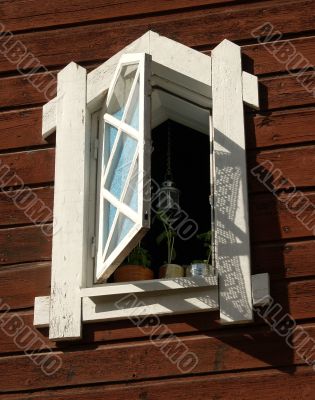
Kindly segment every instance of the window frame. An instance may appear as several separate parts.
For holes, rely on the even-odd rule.
[[[134,52],[148,53],[164,70],[173,71],[192,78],[197,82],[194,89],[197,94],[202,92],[202,83],[212,84],[212,100],[216,115],[213,121],[212,134],[214,138],[212,149],[215,160],[216,151],[216,124],[225,117],[227,122],[223,127],[224,135],[233,137],[229,123],[231,116],[227,108],[220,111],[217,107],[223,94],[218,82],[227,78],[229,85],[223,85],[227,95],[231,95],[231,82],[236,82],[239,109],[238,124],[238,135],[244,135],[243,102],[253,107],[258,107],[258,87],[257,78],[242,71],[240,47],[226,40],[217,46],[210,57],[152,32],[148,32],[95,70],[86,76],[84,96],[86,100],[86,107],[77,109],[85,114],[80,127],[87,135],[79,140],[84,150],[85,158],[85,168],[88,160],[90,171],[84,170],[84,197],[78,198],[81,207],[82,225],[80,240],[86,247],[83,252],[87,256],[82,258],[79,265],[70,264],[66,275],[53,259],[52,286],[51,296],[35,299],[34,326],[49,326],[50,338],[56,340],[77,339],[81,337],[82,322],[94,321],[91,301],[105,307],[114,300],[112,296],[105,293],[109,285],[94,287],[91,283],[91,278],[85,275],[93,259],[93,235],[85,241],[87,235],[91,235],[91,227],[93,223],[93,213],[90,206],[93,188],[88,185],[87,177],[96,165],[95,161],[90,164],[90,158],[97,146],[97,139],[90,135],[92,119],[91,115],[100,108],[105,96],[115,68],[122,54]],[[223,323],[239,323],[252,321],[252,315],[240,315],[235,306],[228,299],[224,288],[229,277],[221,262],[220,247],[215,234],[215,254],[220,281],[218,286],[218,281],[194,283],[184,288],[170,287],[163,294],[162,299],[178,291],[175,304],[180,303],[183,289],[188,297],[203,289],[205,297],[211,293],[217,300],[207,309],[218,309],[220,302],[220,313]],[[59,77],[69,74],[70,81],[75,83],[78,72],[82,69],[73,63],[58,74],[58,97],[43,107],[43,137],[47,136],[57,127],[57,142],[56,157],[58,161],[58,153],[62,153],[63,137],[57,115],[62,115],[61,122],[66,123],[69,118],[64,112],[64,102],[69,100],[68,95],[63,92],[66,86]],[[251,310],[253,306],[251,284],[250,265],[248,261],[242,271],[246,274],[245,288],[246,299],[240,298]],[[244,218],[240,225],[245,226],[245,251],[249,261],[249,242],[247,209],[245,209]],[[268,291],[268,278],[264,275],[258,280],[261,289],[260,293]],[[54,239],[56,243],[55,250],[61,257],[67,244]],[[79,277],[72,286],[73,292],[72,299],[66,299],[73,277]],[[245,147],[243,147],[241,156],[245,175],[246,171]],[[221,309],[223,301],[231,309],[230,315]],[[127,317],[112,314],[102,320]],[[57,290],[62,283],[66,288],[65,295]],[[241,208],[247,207],[247,203],[240,197]],[[237,281],[232,289],[243,290]],[[173,310],[170,308],[169,313],[190,311]],[[215,66],[215,75],[211,70],[211,63]],[[211,185],[216,186],[216,175]],[[166,281],[157,283],[167,286]],[[58,190],[54,200],[61,194]],[[227,246],[231,248],[236,244],[231,243]],[[84,80],[81,75],[80,80],[83,86]],[[217,224],[215,212],[214,224]],[[157,314],[164,314],[165,309]],[[75,187],[77,191],[83,187]],[[160,301],[153,297],[152,301]],[[77,305],[73,307],[73,299]],[[165,52],[160,52],[161,46]],[[66,320],[66,326],[62,320]],[[58,137],[60,143],[58,148]],[[94,306],[94,317],[96,312]]]
[[[140,239],[143,237],[150,226],[150,198],[144,195],[144,189],[148,186],[150,179],[150,119],[149,115],[150,109],[149,82],[149,78],[151,70],[151,57],[145,53],[132,53],[122,55],[117,65],[115,73],[106,97],[104,109],[105,113],[99,117],[100,124],[99,141],[100,144],[98,154],[100,158],[100,162],[98,166],[98,170],[103,176],[103,151],[105,144],[103,141],[105,134],[104,130],[106,124],[117,129],[117,136],[113,146],[112,153],[113,154],[120,138],[125,134],[137,141],[134,158],[132,162],[137,163],[138,206],[136,211],[131,209],[123,203],[123,199],[117,199],[107,190],[103,186],[105,183],[102,178],[97,192],[98,203],[97,210],[100,214],[98,219],[100,223],[95,235],[97,245],[95,261],[95,283],[100,283],[111,275],[117,267],[125,258]],[[104,255],[102,250],[104,237],[102,237],[103,229],[102,225],[104,208],[99,202],[104,199],[101,190],[105,191],[104,198],[111,204],[115,206],[117,210],[108,240],[113,236],[115,225],[118,221],[119,215],[124,215],[132,220],[134,225],[125,238],[115,248],[108,258],[103,259]],[[120,76],[121,69],[125,66],[134,64],[138,65],[131,89],[126,103],[124,112],[120,120],[109,114],[108,108],[113,97],[115,88]],[[129,109],[132,103],[136,88],[139,81],[139,125],[138,129],[133,128],[125,122],[123,118],[128,115]],[[110,156],[104,172],[108,175],[112,166],[113,158]],[[132,174],[133,164],[131,166],[124,189],[128,191],[127,183]],[[110,245],[107,241],[105,249]],[[123,192],[120,197],[124,196]],[[105,175],[104,179],[108,179]]]

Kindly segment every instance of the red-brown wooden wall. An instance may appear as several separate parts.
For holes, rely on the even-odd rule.
[[[222,39],[227,38],[242,46],[245,69],[259,76],[262,105],[260,112],[247,111],[248,169],[266,160],[270,160],[315,204],[315,96],[304,89],[292,74],[252,37],[251,30],[268,21],[308,59],[313,68],[315,63],[315,0],[228,1],[222,0],[93,0],[60,0],[41,2],[33,0],[1,0],[0,5],[0,22],[20,40],[53,75],[72,60],[91,70],[149,29],[208,54]],[[127,321],[84,326],[84,340],[57,345],[47,340],[47,330],[41,330],[40,336],[62,359],[63,367],[54,376],[47,376],[17,347],[12,338],[0,332],[0,399],[80,400],[121,399],[244,399],[312,399],[315,391],[315,374],[292,349],[260,319],[253,325],[220,328],[212,314],[194,314],[161,319],[200,358],[197,367],[189,374],[183,375],[140,330]],[[285,206],[254,179],[250,177],[250,203],[253,273],[270,272],[272,295],[309,335],[315,339],[315,242],[312,235]],[[52,208],[54,171],[54,142],[41,139],[41,107],[47,101],[24,77],[18,74],[13,64],[0,53],[0,161],[9,165],[48,206]],[[15,313],[32,329],[34,296],[49,295],[51,243],[5,195],[0,191],[0,298],[11,306],[11,312],[3,318],[2,323]],[[53,79],[48,71],[37,72],[46,83]],[[315,87],[315,78],[311,69],[304,73]],[[315,207],[310,206],[306,211],[310,218]],[[20,187],[9,187],[4,190],[18,190]],[[35,343],[33,351],[40,351]],[[281,199],[289,194],[283,193]]]

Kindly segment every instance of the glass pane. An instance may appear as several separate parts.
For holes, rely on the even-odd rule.
[[[104,199],[103,202],[104,211],[103,218],[103,253],[105,248],[105,247],[110,230],[112,226],[115,215],[117,210],[111,203]]]
[[[104,148],[104,161],[105,165],[106,165],[113,147],[115,139],[116,139],[117,133],[118,132],[117,128],[116,128],[111,125],[106,123],[105,126]]]
[[[139,78],[138,78],[131,102],[129,110],[127,112],[126,123],[138,130],[139,130]]]
[[[131,165],[136,149],[137,145],[137,141],[129,136],[125,133],[121,132],[118,145],[111,165],[109,173],[106,180],[105,188],[109,190],[117,199],[120,199]]]
[[[124,199],[124,203],[131,207],[134,211],[138,211],[138,158],[132,173],[131,179]]]
[[[135,225],[135,223],[127,217],[124,214],[120,213],[114,231],[109,247],[107,253],[106,257],[108,257],[115,249],[128,234]]]
[[[116,118],[120,120],[122,119],[129,94],[138,68],[138,64],[130,64],[122,67],[117,81],[111,98],[109,104],[107,112],[112,115]]]

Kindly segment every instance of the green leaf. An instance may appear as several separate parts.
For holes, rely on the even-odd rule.
[[[164,231],[156,238],[156,242],[158,246],[159,245],[165,240],[167,240],[168,236],[167,237],[167,233],[168,232]]]

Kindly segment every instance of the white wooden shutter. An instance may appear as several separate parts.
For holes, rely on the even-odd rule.
[[[150,226],[150,160],[151,152],[150,129],[150,95],[149,91],[150,63],[150,56],[144,53],[139,54],[127,54],[122,56],[110,86],[106,102],[106,112],[104,118],[101,122],[103,132],[102,136],[99,187],[99,198],[97,224],[98,228],[97,237],[97,250],[95,274],[95,279],[97,283],[108,278],[142,237]]]

